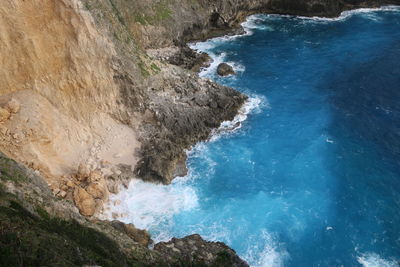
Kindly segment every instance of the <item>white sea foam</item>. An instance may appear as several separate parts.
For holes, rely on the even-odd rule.
[[[266,25],[260,24],[265,20],[266,16],[265,14],[255,14],[257,15],[252,15],[247,18],[246,21],[241,24],[245,32],[245,34],[241,36],[249,36],[253,34],[255,29],[273,31],[273,28],[270,27]]]
[[[248,36],[253,34],[255,29],[262,30],[274,30],[266,25],[259,24],[259,22],[263,21],[267,15],[259,14],[250,16],[241,25],[244,30],[244,34],[230,35],[219,37],[213,38],[204,42],[188,43],[189,47],[198,52],[203,52],[208,54],[213,60],[211,64],[206,68],[202,69],[199,73],[200,77],[208,77],[215,73],[219,64],[226,61],[226,53],[217,54],[212,51],[215,47],[223,43],[231,41],[241,37]],[[245,67],[241,64],[237,62],[226,62],[232,66],[236,73],[241,73],[245,71]]]
[[[253,243],[253,245],[249,246],[246,253],[243,257],[247,262],[251,263],[251,267],[279,267],[284,266],[284,262],[290,257],[286,250],[278,251],[276,243],[270,234],[264,229],[261,233],[262,242],[258,241]],[[259,244],[263,244],[261,248]]]
[[[139,180],[132,180],[128,188],[120,191],[120,193],[111,196],[110,203],[115,203],[116,199],[120,201],[120,205],[111,205],[109,210],[103,215],[107,218],[112,218],[112,212],[121,216],[117,219],[127,223],[132,223],[137,227],[143,229],[153,229],[161,225],[167,226],[172,225],[172,219],[173,215],[183,211],[194,209],[198,206],[198,198],[195,190],[186,184],[185,180],[190,179],[189,175],[187,178],[176,178],[171,186],[153,184],[144,182]],[[171,239],[167,232],[158,236],[152,238],[158,241]]]
[[[378,18],[372,13],[377,12],[386,11],[395,12],[399,12],[400,10],[400,6],[382,6],[384,7],[376,8],[362,8],[345,11],[343,11],[340,15],[340,16],[332,18],[322,17],[315,17],[317,16],[309,17],[302,16],[280,15],[267,15],[270,17],[294,17],[298,19],[309,20],[307,21],[323,22],[342,21],[348,19],[353,16],[361,14],[366,17],[375,20]]]
[[[250,113],[259,113],[262,106],[268,106],[267,100],[263,98],[258,96],[254,96],[249,98],[245,103],[239,110],[237,115],[230,121],[226,121],[222,122],[218,129],[214,129],[210,139],[211,142],[218,140],[220,137],[231,134],[235,132],[242,127],[242,123],[247,119]]]
[[[218,66],[225,61],[226,55],[225,53],[220,53],[222,54],[217,55],[211,52],[208,52],[209,55],[213,60],[210,65],[210,66],[201,70],[199,74],[200,77],[207,77],[213,74],[214,73],[216,73]]]
[[[378,254],[372,253],[365,253],[367,254],[363,254],[357,258],[358,262],[365,267],[398,267],[399,265],[398,261],[394,260],[392,260],[382,259]]]
[[[229,61],[228,60],[227,64],[231,65],[234,71],[239,74],[244,72],[246,68],[245,67],[245,66],[237,62]]]

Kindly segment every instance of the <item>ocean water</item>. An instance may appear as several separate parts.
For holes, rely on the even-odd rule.
[[[226,242],[253,266],[399,266],[400,258],[400,9],[395,7],[346,12],[338,19],[324,19],[269,15],[250,16],[245,25],[246,35],[218,38],[202,43],[192,44],[193,48],[208,52],[215,60],[211,67],[202,71],[201,75],[233,87],[249,95],[250,100],[235,119],[242,125],[234,131],[218,131],[209,142],[198,144],[188,154],[189,176],[177,178],[171,186],[153,185],[134,180],[128,188],[112,198],[122,200],[122,204],[111,207],[111,212],[123,213],[122,220],[150,230],[156,241],[198,233],[206,239]],[[222,61],[231,62],[238,74],[227,78],[216,77],[215,68]],[[221,129],[229,129],[234,123],[225,122]]]

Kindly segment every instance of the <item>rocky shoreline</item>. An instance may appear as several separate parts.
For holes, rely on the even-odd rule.
[[[257,13],[269,13],[291,15],[333,17],[337,17],[344,11],[359,8],[368,8],[379,7],[385,4],[397,4],[398,0],[366,1],[338,1],[330,0],[324,1],[318,0],[293,2],[289,1],[246,1],[246,3],[231,0],[223,3],[217,2],[206,7],[206,1],[202,2],[202,10],[205,14],[196,14],[191,22],[186,21],[185,25],[179,29],[171,25],[171,33],[168,32],[169,41],[158,45],[163,48],[148,49],[148,54],[161,61],[192,71],[199,72],[200,68],[205,67],[210,63],[211,59],[204,53],[198,54],[187,46],[188,42],[198,41],[224,35],[235,35],[245,33],[239,23],[244,22],[247,16]],[[185,174],[185,157],[182,152],[195,144],[208,138],[212,128],[216,128],[221,121],[231,120],[246,97],[241,95],[232,94],[228,89],[224,89],[224,95],[219,96],[222,102],[231,97],[239,99],[221,108],[226,112],[220,117],[207,117],[217,120],[209,124],[191,125],[186,129],[183,137],[187,142],[175,143],[171,140],[173,144],[168,155],[163,155],[161,147],[169,146],[156,140],[149,140],[147,145],[155,149],[151,150],[143,149],[143,160],[138,169],[138,176],[147,180],[169,183],[174,176]],[[178,128],[171,128],[168,122],[161,119],[160,123],[170,129],[173,136],[182,136],[180,130],[188,125],[177,123]],[[158,32],[148,31],[149,39],[162,39]],[[192,138],[196,133],[189,130],[197,127],[204,134],[198,134],[197,138]],[[212,83],[206,83],[219,91],[219,86]],[[221,105],[209,104],[211,110]],[[154,47],[156,45],[144,43],[144,46]],[[158,162],[161,157],[164,164]],[[166,168],[172,170],[165,173]],[[209,103],[216,101],[208,99]],[[177,165],[178,171],[173,171]],[[201,98],[206,99],[208,95]],[[195,105],[200,103],[195,101]]]
[[[22,220],[17,228],[12,227],[13,219],[28,218],[34,225],[47,226],[43,235],[58,241],[70,237],[64,230],[76,222],[73,229],[87,233],[85,226],[99,234],[113,240],[112,247],[118,250],[124,260],[119,266],[128,266],[130,261],[137,262],[145,266],[163,263],[167,266],[183,266],[179,262],[194,262],[209,266],[247,266],[234,252],[221,243],[211,243],[194,236],[157,245],[155,250],[149,250],[146,246],[150,241],[148,234],[129,225],[99,221],[93,215],[100,212],[110,193],[117,193],[121,185],[127,186],[130,179],[138,177],[146,181],[169,184],[174,177],[186,174],[186,150],[200,141],[207,140],[214,129],[224,121],[232,120],[248,97],[235,90],[199,77],[196,72],[211,61],[207,54],[196,54],[185,43],[241,31],[239,24],[249,15],[256,13],[269,13],[333,17],[348,9],[380,6],[384,4],[399,4],[397,0],[352,1],[348,0],[304,0],[295,2],[288,0],[213,1],[209,0],[192,1],[184,0],[159,1],[95,0],[63,0],[27,1],[19,4],[17,0],[11,0],[0,9],[0,24],[6,34],[0,36],[0,59],[4,64],[0,77],[2,88],[0,92],[0,150],[2,154],[0,207],[5,221],[1,226],[7,233],[19,235],[29,245],[29,237],[23,234],[25,225]],[[69,256],[78,258],[80,264],[97,264],[102,261],[105,266],[114,266],[95,253],[99,247],[81,242],[82,248],[90,254],[87,258],[72,250]],[[18,254],[18,241],[9,239],[5,245],[10,247]],[[59,221],[65,221],[68,227],[47,231]],[[43,12],[42,16],[31,17],[38,10]],[[54,254],[44,259],[55,262]],[[53,247],[62,249],[62,244],[56,242]],[[20,166],[9,158],[25,165]],[[10,59],[10,54],[18,55]]]
[[[152,242],[149,235],[146,231],[137,229],[132,225],[116,221],[103,221],[93,218],[82,216],[71,201],[62,200],[54,195],[42,178],[30,170],[0,154],[0,261],[3,266],[105,266],[214,266],[249,266],[240,259],[233,250],[222,243],[216,242],[207,242],[197,235],[155,244],[154,249],[149,249],[148,245]]]
[[[214,3],[207,11],[210,21],[202,20],[190,23],[183,29],[179,29],[185,33],[185,35],[176,32],[172,34],[176,37],[170,39],[174,45],[156,49],[147,49],[148,53],[156,59],[172,64],[191,71],[199,72],[200,68],[205,67],[209,64],[211,59],[204,53],[198,54],[187,46],[187,42],[203,40],[218,36],[227,35],[235,35],[244,33],[243,29],[240,25],[249,15],[257,13],[268,13],[292,15],[332,17],[337,17],[344,11],[359,8],[367,8],[379,7],[385,4],[395,4],[399,2],[395,0],[383,1],[325,1],[315,0],[313,1],[300,1],[296,4],[290,1],[246,1],[246,3],[237,3],[237,1],[227,1],[223,3]],[[185,157],[181,152],[199,141],[207,139],[210,132],[209,125],[199,125],[197,129],[205,129],[204,134],[199,134],[198,137],[193,139],[189,137],[197,134],[189,131],[185,131],[186,138],[188,142],[174,143],[168,156],[162,154],[158,148],[166,146],[164,144],[154,140],[150,141],[148,146],[156,148],[153,151],[144,149],[143,157],[145,161],[138,167],[140,171],[138,175],[146,180],[161,181],[164,183],[169,183],[175,175],[180,175],[185,174],[185,168],[184,163]],[[245,97],[240,95],[233,95],[240,101],[232,103],[226,107],[233,107],[233,109],[224,114],[219,122],[210,124],[211,128],[217,127],[218,124],[224,120],[231,120],[238,109],[245,99]],[[158,163],[161,156],[164,165],[160,168]],[[179,129],[186,126],[187,125],[178,124]],[[180,171],[174,172],[175,165]],[[213,85],[210,83],[217,91],[218,85]],[[218,105],[208,105],[212,109]],[[172,136],[177,136],[181,135],[174,132]],[[167,124],[170,122],[165,122],[161,120],[161,124]],[[169,168],[170,172],[162,171]],[[226,91],[229,99],[230,92]],[[171,129],[171,131],[177,131],[178,129]],[[169,161],[168,160],[172,156],[173,160]],[[191,125],[189,128],[196,127]],[[178,30],[172,27],[174,31]],[[230,9],[235,6],[234,10]]]

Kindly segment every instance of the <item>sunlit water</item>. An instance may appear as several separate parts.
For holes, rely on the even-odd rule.
[[[244,25],[247,31],[247,35],[214,39],[204,43],[192,44],[195,49],[208,52],[216,59],[213,65],[200,74],[248,94],[251,98],[236,120],[243,121],[241,128],[234,132],[216,135],[210,142],[199,144],[189,152],[189,176],[177,179],[171,186],[151,185],[136,181],[114,198],[122,200],[122,204],[111,209],[124,214],[123,220],[149,230],[157,241],[199,232],[205,239],[224,241],[253,266],[399,266],[400,252],[400,9],[393,7],[380,10],[363,10],[348,12],[333,20],[300,18],[271,15],[251,16]],[[231,62],[239,74],[228,78],[220,78],[215,75],[216,64],[223,61]]]

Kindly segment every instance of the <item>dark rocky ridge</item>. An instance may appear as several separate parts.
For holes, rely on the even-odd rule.
[[[215,1],[211,0],[199,0],[195,1],[183,0],[171,0],[158,2],[149,0],[142,1],[120,0],[114,0],[116,8],[121,11],[122,16],[127,17],[126,22],[128,26],[132,31],[137,41],[145,48],[157,48],[175,45],[183,45],[189,41],[198,40],[202,40],[223,34],[237,27],[248,15],[256,13],[271,13],[310,16],[333,17],[338,16],[342,11],[352,9],[364,7],[376,7],[389,4],[399,4],[399,0],[300,0],[296,1],[290,0],[250,0],[246,1],[238,0]]]
[[[207,266],[245,267],[249,266],[236,255],[235,251],[231,249],[221,242],[208,242],[203,240],[199,235],[195,234],[179,239],[174,238],[168,242],[161,242],[155,245],[154,249],[167,256],[168,261],[174,261],[174,259],[178,259],[181,261],[193,262],[193,264],[197,264]]]

